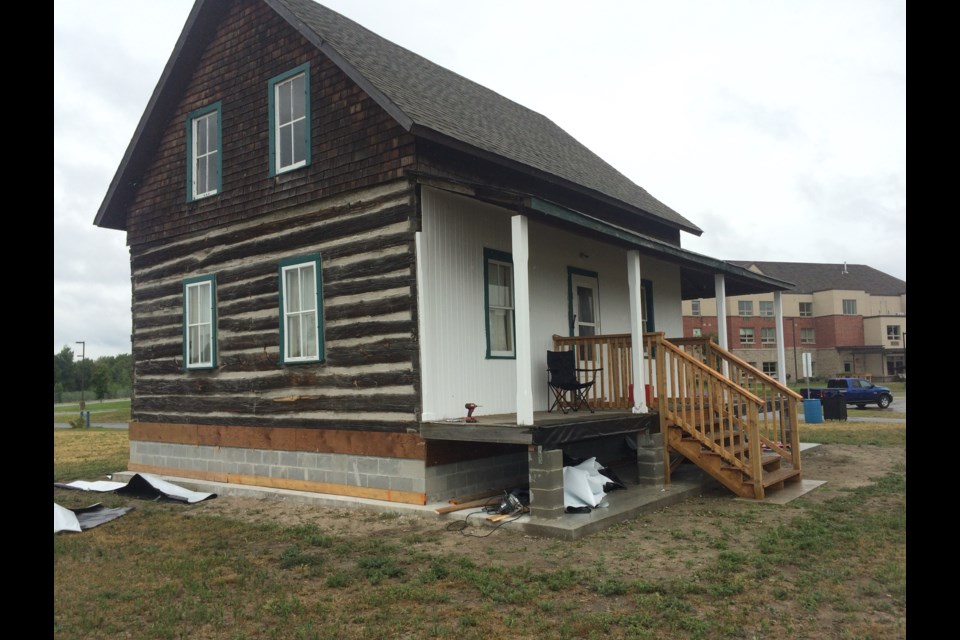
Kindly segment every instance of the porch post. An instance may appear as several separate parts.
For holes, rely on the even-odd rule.
[[[780,383],[786,385],[786,371],[785,348],[782,303],[782,292],[778,290],[774,292],[775,319],[776,325],[777,361],[777,367],[778,379]]]
[[[516,374],[517,394],[516,400],[518,425],[533,425],[532,369],[531,354],[531,334],[528,260],[529,256],[528,237],[528,218],[522,215],[514,215],[511,220],[515,294],[514,299],[515,321]]]
[[[727,322],[725,284],[725,279],[723,273],[715,274],[715,293],[717,308],[717,325],[719,345],[723,349],[728,350]]]
[[[630,310],[631,342],[633,355],[631,364],[632,368],[632,378],[634,382],[634,404],[632,408],[634,414],[650,413],[646,401],[643,352],[644,348],[642,317],[641,272],[638,250],[628,250],[627,255],[628,279],[629,288]]]

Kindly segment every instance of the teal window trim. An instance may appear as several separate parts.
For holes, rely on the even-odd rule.
[[[278,265],[278,275],[280,358],[281,364],[310,364],[321,363],[325,361],[325,348],[323,311],[322,272],[322,261],[319,253],[312,253],[306,255],[282,259]],[[284,275],[286,270],[291,267],[307,265],[312,264],[314,268],[314,273],[316,294],[315,307],[316,323],[312,326],[316,331],[316,354],[304,357],[297,357],[291,358],[288,354],[285,326],[286,322],[285,299],[284,294],[285,290]]]
[[[515,295],[514,272],[512,254],[494,249],[485,248],[483,254],[484,294],[484,314],[486,341],[486,359],[516,359]],[[491,338],[490,315],[489,274],[489,265],[491,261],[510,265],[511,285],[510,289],[511,299],[511,334],[512,353],[502,352],[493,352]]]
[[[186,195],[187,203],[220,194],[222,190],[222,163],[223,149],[222,126],[222,103],[218,101],[206,107],[192,111],[187,115],[186,124],[186,153],[187,159],[186,164],[187,168],[186,177]],[[194,147],[194,123],[197,119],[208,115],[215,111],[217,115],[217,137],[218,145],[215,169],[215,191],[197,196],[194,195],[194,168],[195,164]]]
[[[576,267],[568,266],[567,269],[568,309],[568,335],[574,338],[574,315],[573,311],[574,307],[573,286],[572,282],[574,274],[590,278],[596,279],[598,284],[597,294],[599,299],[599,280],[598,273]]]
[[[183,279],[183,369],[193,371],[215,369],[217,365],[217,313],[216,280],[214,275],[206,275]],[[191,289],[203,283],[210,283],[210,361],[191,365],[189,361],[190,348],[189,293]]]
[[[311,109],[310,72],[309,63],[306,63],[268,80],[268,111],[269,133],[269,173],[271,177],[306,166],[311,164]],[[305,158],[303,162],[299,162],[283,168],[279,167],[277,134],[276,101],[277,86],[301,74],[304,76],[305,110]]]

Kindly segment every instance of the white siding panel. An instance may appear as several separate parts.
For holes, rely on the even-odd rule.
[[[464,404],[471,401],[481,406],[476,415],[516,412],[516,361],[486,359],[483,256],[484,247],[512,253],[510,217],[514,212],[426,186],[422,190],[423,223],[418,246],[418,283],[420,302],[423,420],[460,418],[466,415]],[[568,266],[598,273],[601,333],[629,333],[629,296],[625,249],[530,221],[529,229],[530,246],[531,348],[534,410],[546,410],[546,351],[553,347],[552,335],[568,335]],[[679,267],[640,254],[642,277],[653,282],[655,326],[669,337],[682,335]]]

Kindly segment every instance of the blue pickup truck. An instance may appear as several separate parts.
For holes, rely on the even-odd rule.
[[[799,392],[803,398],[808,399],[830,397],[838,393],[844,396],[847,405],[855,405],[859,408],[863,408],[868,404],[875,404],[881,408],[886,408],[893,402],[893,395],[889,388],[877,385],[867,380],[858,378],[836,378],[828,380],[826,388],[802,388]]]

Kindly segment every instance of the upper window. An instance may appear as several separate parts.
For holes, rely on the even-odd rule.
[[[743,345],[751,345],[755,343],[755,330],[752,328],[741,328],[739,331],[740,343]]]
[[[763,317],[772,317],[774,314],[774,307],[772,301],[759,301],[759,315]]]
[[[701,316],[701,303],[698,299],[691,302],[691,314],[694,316]]]
[[[813,302],[799,302],[799,316],[804,317],[813,317]]]
[[[857,315],[857,301],[854,299],[844,299],[842,302],[842,309],[844,315]]]
[[[310,164],[310,117],[309,64],[305,64],[270,80],[268,97],[269,105],[270,131],[269,143],[270,149],[270,175],[275,175]]]
[[[217,194],[221,189],[221,106],[218,102],[210,106],[190,113],[187,119],[187,186],[188,200],[190,201]]]
[[[887,335],[887,339],[891,341],[896,341],[900,340],[901,334],[901,327],[898,325],[887,325],[886,329]]]
[[[320,302],[322,298],[320,259],[319,253],[308,256],[288,259],[280,261],[280,330],[282,361],[286,363],[317,362],[322,360],[323,349],[322,316]]]
[[[183,280],[183,333],[184,365],[186,369],[214,368],[216,360],[216,342],[215,277],[211,275]]]
[[[749,317],[753,315],[753,301],[738,301],[738,307],[739,315],[745,317]]]
[[[490,249],[484,249],[485,269],[485,294],[487,353],[487,358],[514,358],[516,354],[515,348],[514,293],[512,256],[507,253]]]
[[[800,328],[801,335],[800,340],[801,344],[815,344],[815,330],[812,328]]]
[[[761,344],[775,344],[776,340],[775,332],[775,328],[761,328]]]

